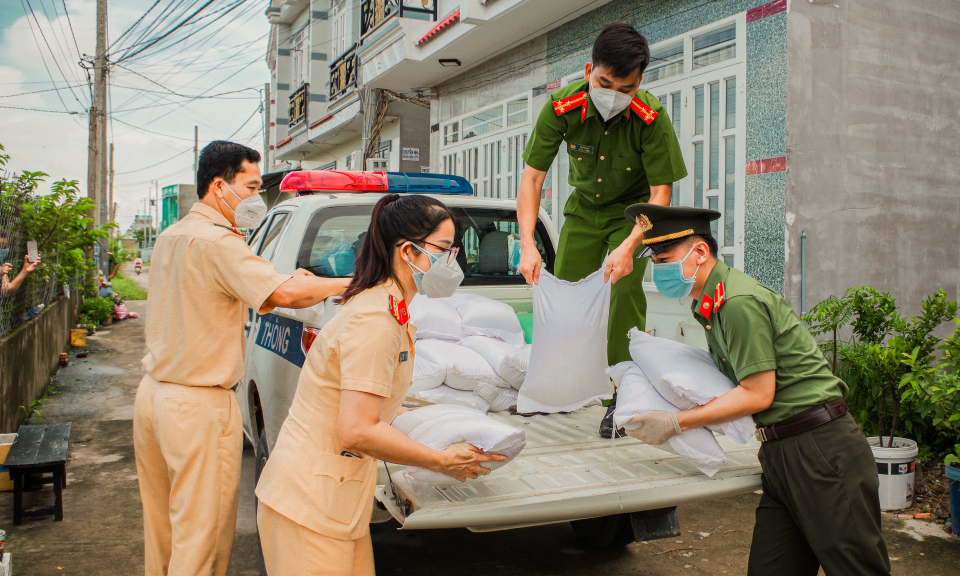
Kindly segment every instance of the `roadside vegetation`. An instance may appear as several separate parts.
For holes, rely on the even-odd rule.
[[[118,272],[111,282],[113,290],[121,295],[123,299],[127,301],[140,300],[146,300],[147,296],[147,291],[138,284],[135,280],[128,278],[121,273],[123,272]]]

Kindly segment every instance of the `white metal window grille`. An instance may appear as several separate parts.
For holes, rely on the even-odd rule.
[[[459,175],[467,179],[473,187],[475,195],[479,197],[510,199],[516,198],[519,188],[519,181],[524,167],[522,152],[529,137],[530,125],[530,94],[506,100],[478,112],[472,112],[443,124],[443,148],[441,154],[441,162],[444,173]]]

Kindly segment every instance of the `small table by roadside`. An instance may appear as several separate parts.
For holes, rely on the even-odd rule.
[[[62,489],[66,487],[66,479],[65,466],[69,442],[71,423],[46,425],[26,425],[20,426],[17,436],[4,464],[8,469],[14,484],[14,525],[21,525],[23,517],[43,516],[53,514],[56,521],[63,521]],[[55,505],[24,512],[22,502],[23,489],[42,484],[53,484],[55,496]],[[52,472],[52,476],[35,476]]]

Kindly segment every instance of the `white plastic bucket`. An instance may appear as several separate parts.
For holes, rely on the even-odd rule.
[[[873,437],[867,438],[876,461],[879,480],[879,494],[880,506],[882,510],[902,510],[912,505],[914,493],[914,483],[915,459],[918,453],[918,448],[915,441],[899,437],[894,437],[892,447],[887,447],[889,436],[884,436],[882,445],[879,437]]]

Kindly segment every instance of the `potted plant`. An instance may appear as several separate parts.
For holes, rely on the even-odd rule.
[[[876,434],[868,438],[878,464],[882,509],[898,509],[910,506],[913,499],[914,458],[918,455],[917,441],[896,435],[900,428],[913,435],[928,426],[927,413],[919,409],[929,398],[911,390],[910,381],[927,391],[928,379],[917,376],[929,373],[940,339],[932,334],[937,327],[956,316],[957,303],[949,301],[942,289],[923,301],[921,315],[908,319],[899,314],[895,301],[890,295],[869,287],[853,287],[840,297],[831,298],[817,305],[805,318],[814,334],[832,332],[832,340],[820,344],[832,361],[834,370],[850,387],[848,402],[855,417],[866,434]],[[853,334],[848,341],[839,341],[837,334],[849,322]],[[909,410],[903,411],[905,401],[910,405]]]
[[[78,321],[78,329],[84,329],[87,331],[87,335],[92,335],[95,333],[95,329],[96,325],[86,314],[80,314]]]
[[[948,483],[951,528],[954,536],[960,536],[960,444],[956,444],[953,449],[953,453],[946,456],[944,461],[945,467],[945,472]]]
[[[92,298],[85,299],[81,307],[81,313],[88,317],[94,324],[104,324],[109,325],[106,321],[112,316],[113,308],[113,302],[106,298]]]

